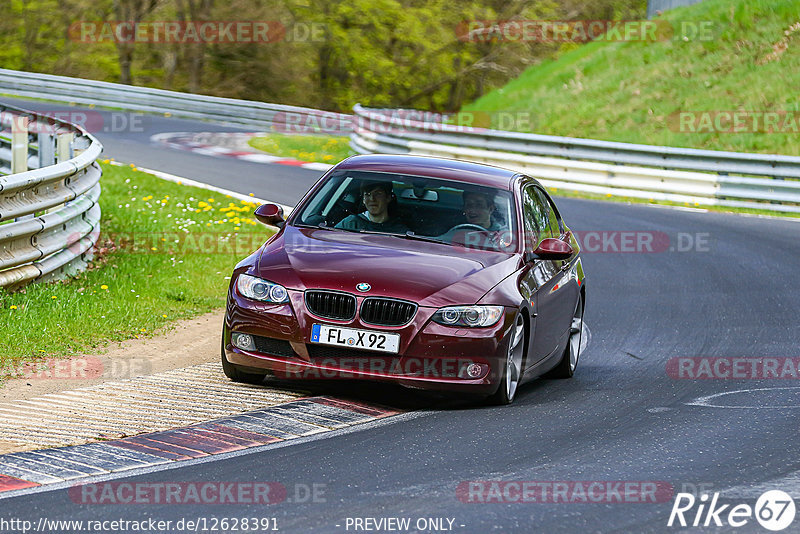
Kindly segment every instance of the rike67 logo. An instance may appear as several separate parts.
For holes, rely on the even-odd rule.
[[[721,526],[741,527],[751,522],[753,518],[764,528],[771,531],[782,531],[791,525],[795,517],[796,511],[795,503],[791,496],[781,490],[771,490],[762,494],[755,503],[755,507],[743,503],[733,504],[719,504],[719,493],[714,493],[709,503],[709,495],[704,493],[698,499],[692,493],[677,493],[667,525],[684,527],[691,526],[698,527]]]

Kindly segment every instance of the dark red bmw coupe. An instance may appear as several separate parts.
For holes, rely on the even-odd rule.
[[[578,245],[544,188],[535,179],[509,170],[461,161],[403,155],[354,156],[333,167],[314,185],[284,222],[282,209],[267,203],[254,212],[260,221],[280,228],[265,244],[235,267],[230,283],[222,342],[222,363],[226,376],[236,381],[260,383],[269,372],[284,378],[385,380],[411,387],[486,396],[498,405],[511,403],[521,382],[543,375],[566,379],[574,374],[581,348],[585,287]]]

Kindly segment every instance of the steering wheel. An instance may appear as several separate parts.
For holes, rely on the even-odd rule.
[[[463,223],[455,226],[451,228],[448,232],[451,232],[460,229],[470,229],[484,232],[488,232],[488,230],[480,225],[467,223]]]

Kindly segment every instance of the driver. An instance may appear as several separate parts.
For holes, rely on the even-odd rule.
[[[397,218],[397,201],[392,191],[392,182],[372,182],[362,183],[360,188],[362,200],[367,211],[354,215],[350,215],[338,223],[334,227],[349,230],[363,230],[380,232],[404,234],[410,230]]]
[[[465,191],[462,196],[463,202],[463,213],[468,224],[472,224],[477,225],[489,231],[502,231],[504,227],[496,214],[496,208],[494,198],[489,194],[473,191]]]

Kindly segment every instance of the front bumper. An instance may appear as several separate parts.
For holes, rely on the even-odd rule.
[[[315,317],[306,309],[302,292],[289,290],[290,302],[286,304],[269,304],[246,299],[232,290],[228,295],[222,345],[227,361],[243,370],[267,370],[279,377],[289,379],[358,379],[393,382],[411,388],[489,396],[496,391],[505,365],[507,338],[513,322],[513,310],[507,309],[502,320],[492,327],[475,329],[446,327],[429,320],[437,309],[420,307],[410,323],[400,327],[379,327],[362,323],[358,316],[351,321],[337,321]],[[401,334],[399,353],[391,354],[309,343],[313,324],[323,324]],[[231,345],[231,332],[245,333],[260,338],[255,351],[246,351]],[[466,370],[471,364],[473,373],[480,368],[478,375],[472,378]],[[362,297],[357,296],[359,310]]]

